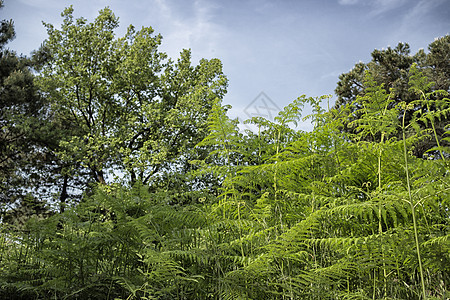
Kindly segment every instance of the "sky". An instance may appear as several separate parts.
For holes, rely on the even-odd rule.
[[[349,71],[359,61],[370,62],[372,50],[394,47],[400,42],[409,43],[412,55],[422,48],[427,51],[427,46],[437,38],[450,33],[450,0],[248,0],[109,0],[4,0],[4,6],[0,11],[0,19],[13,19],[16,31],[16,38],[6,46],[20,54],[27,55],[38,48],[48,35],[41,21],[59,26],[62,20],[60,15],[64,8],[73,5],[75,18],[83,17],[92,22],[100,10],[107,6],[119,17],[120,27],[117,32],[118,37],[123,36],[130,23],[137,28],[150,26],[163,36],[162,50],[175,60],[182,49],[191,48],[193,63],[197,64],[201,58],[218,58],[222,61],[224,73],[229,81],[228,92],[222,102],[233,107],[229,112],[230,116],[242,120],[255,115],[265,116],[271,118],[275,113],[301,95],[311,96],[332,95],[330,106],[335,101],[334,90],[341,74]],[[311,126],[304,122],[299,129],[308,130]],[[309,112],[307,107],[304,114]]]

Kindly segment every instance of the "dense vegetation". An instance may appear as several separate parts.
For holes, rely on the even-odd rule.
[[[449,299],[450,274],[450,199],[449,70],[450,36],[446,36],[431,42],[429,50],[410,57],[407,44],[373,53],[374,62],[356,65],[352,71],[342,75],[336,91],[339,97],[336,106],[324,109],[331,96],[313,97],[301,96],[286,107],[271,121],[258,116],[248,121],[258,130],[242,132],[226,114],[228,106],[221,104],[228,84],[219,60],[202,60],[196,67],[191,64],[189,51],[183,51],[176,63],[157,50],[162,38],[147,27],[137,31],[131,26],[123,39],[113,36],[119,21],[109,9],[103,9],[93,23],[73,18],[73,9],[64,10],[61,30],[47,24],[48,38],[32,58],[20,57],[4,46],[15,35],[11,21],[1,22],[0,91],[1,114],[0,149],[0,299]],[[315,127],[310,133],[295,129],[296,122],[310,120]],[[312,115],[301,116],[304,105],[312,106]]]

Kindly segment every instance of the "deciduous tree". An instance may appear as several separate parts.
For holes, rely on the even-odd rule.
[[[53,118],[67,129],[60,141],[58,155],[72,167],[67,173],[75,174],[77,169],[88,169],[95,182],[106,183],[109,177],[104,172],[110,171],[127,175],[126,181],[132,184],[138,181],[148,183],[164,172],[170,172],[184,165],[194,155],[193,146],[205,136],[208,114],[216,98],[222,98],[226,91],[227,81],[222,72],[222,64],[218,59],[203,60],[196,66],[192,66],[190,51],[184,49],[176,63],[158,50],[162,40],[161,35],[156,35],[150,26],[137,30],[131,25],[123,38],[115,38],[114,30],[119,26],[118,19],[109,8],[102,9],[92,24],[83,18],[73,19],[73,8],[69,7],[62,14],[64,20],[60,30],[46,23],[48,37],[43,46],[50,59],[42,68],[39,78],[39,86],[50,101]]]

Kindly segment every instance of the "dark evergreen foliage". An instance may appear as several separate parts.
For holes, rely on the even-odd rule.
[[[354,129],[348,127],[349,123],[360,118],[359,112],[363,105],[358,99],[364,96],[364,77],[365,72],[371,73],[375,82],[383,87],[387,93],[392,93],[391,107],[402,102],[415,103],[415,109],[407,111],[406,118],[407,124],[412,120],[414,111],[428,109],[417,102],[417,93],[410,89],[409,83],[411,75],[411,69],[413,65],[426,75],[430,84],[424,92],[436,92],[431,97],[432,101],[445,98],[445,94],[450,91],[450,70],[449,66],[450,48],[450,36],[446,35],[437,39],[428,46],[429,54],[422,49],[412,56],[408,43],[400,43],[394,48],[389,47],[382,50],[373,50],[372,55],[372,60],[368,63],[361,62],[356,64],[353,69],[340,75],[335,92],[338,97],[335,106],[338,110],[350,109],[351,113],[348,121],[343,123],[345,131],[354,133]],[[415,147],[414,154],[419,157],[423,157],[431,148],[435,147],[436,143],[422,139]],[[435,124],[435,129],[440,140],[444,139],[445,128],[449,123],[449,114],[443,114]],[[431,129],[427,123],[418,123],[421,130]],[[401,132],[397,131],[397,138],[401,138]],[[401,111],[396,118],[401,119]]]

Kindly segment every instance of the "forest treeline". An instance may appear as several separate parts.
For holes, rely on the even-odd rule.
[[[0,30],[0,299],[449,299],[450,274],[450,96],[450,35],[438,38],[413,55],[407,43],[372,52],[372,61],[358,64],[338,78],[336,104],[326,106],[332,96],[300,97],[280,111],[273,121],[258,116],[246,121],[256,130],[239,130],[237,121],[227,117],[228,106],[222,103],[228,84],[219,59],[202,60],[193,65],[190,51],[184,49],[175,62],[158,49],[163,39],[150,26],[137,29],[130,25],[124,37],[115,37],[118,19],[108,7],[100,11],[94,22],[74,17],[71,6],[63,12],[61,28],[45,23],[48,37],[30,57],[19,56],[6,45],[15,35],[12,21],[2,20]],[[311,121],[314,130],[307,132],[294,128],[300,121]],[[312,107],[312,114],[302,116],[304,106]]]

